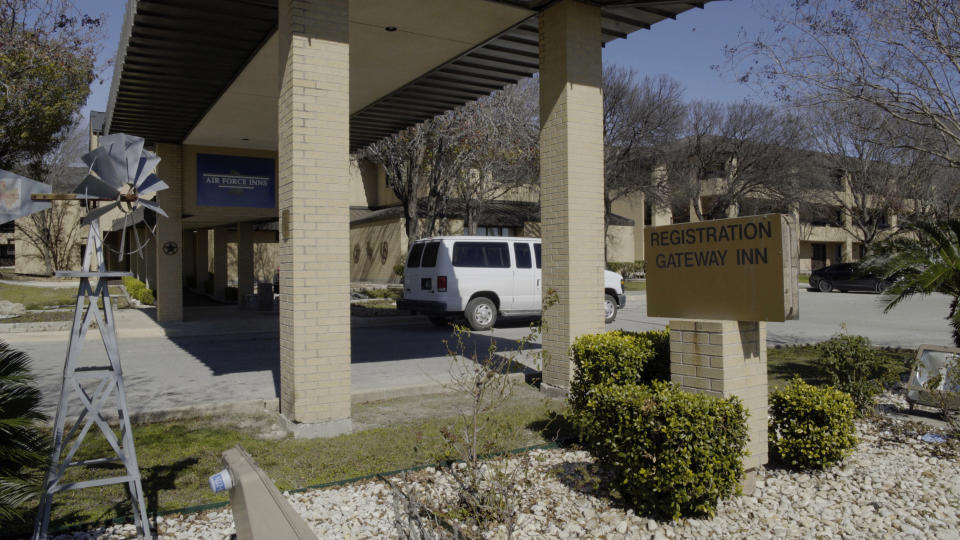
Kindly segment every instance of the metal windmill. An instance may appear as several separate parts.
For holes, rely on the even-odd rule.
[[[154,172],[160,160],[156,154],[145,150],[143,138],[120,134],[101,137],[101,146],[81,157],[89,169],[86,177],[72,193],[54,194],[49,186],[0,170],[0,222],[5,222],[48,208],[53,200],[74,200],[83,202],[90,210],[83,220],[89,229],[81,270],[56,272],[57,277],[79,278],[78,294],[64,367],[62,387],[54,425],[54,441],[50,466],[45,477],[33,539],[47,537],[53,495],[63,491],[115,484],[125,484],[131,500],[135,524],[139,535],[151,538],[141,478],[135,451],[119,355],[115,321],[108,284],[131,273],[107,270],[103,252],[104,244],[98,219],[115,208],[125,213],[120,259],[124,253],[127,220],[139,206],[167,216],[157,204],[144,198],[168,187]],[[88,330],[94,322],[98,325],[109,365],[80,366],[79,358]],[[101,458],[74,460],[84,438],[96,424],[115,455]],[[98,466],[106,463],[120,463],[124,469],[124,475],[73,482],[64,482],[68,468]],[[70,405],[75,396],[82,405],[70,429],[64,433]],[[119,435],[109,423],[105,413],[112,405],[116,407],[119,423]],[[137,234],[135,248],[131,253],[139,253],[144,246]],[[96,201],[107,203],[93,210],[90,204]]]

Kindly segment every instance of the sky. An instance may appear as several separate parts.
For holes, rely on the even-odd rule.
[[[723,45],[739,43],[739,31],[743,27],[753,30],[767,27],[765,21],[754,12],[754,0],[720,0],[706,4],[704,9],[692,9],[682,14],[675,20],[666,20],[655,25],[649,30],[640,30],[623,39],[608,43],[603,52],[603,62],[632,67],[641,75],[656,75],[666,73],[679,80],[686,90],[684,94],[687,100],[737,101],[745,99],[765,100],[752,90],[736,82],[733,76],[710,69],[714,65],[724,66]],[[86,13],[106,15],[106,22],[99,61],[100,66],[116,56],[126,0],[77,0],[76,5]],[[86,105],[81,112],[88,119],[90,110],[105,112],[113,73],[112,66],[102,73],[102,77],[91,85],[91,94]]]

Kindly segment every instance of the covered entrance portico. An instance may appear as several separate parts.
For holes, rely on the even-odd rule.
[[[104,131],[138,134],[153,142],[162,159],[160,174],[171,186],[159,201],[171,217],[158,221],[157,263],[158,319],[180,319],[184,264],[195,264],[162,248],[170,242],[183,242],[191,223],[237,223],[237,238],[247,234],[250,222],[278,219],[280,283],[280,407],[286,418],[334,433],[350,429],[349,198],[350,153],[392,133],[538,72],[540,77],[541,172],[544,291],[554,291],[560,300],[546,315],[544,384],[561,389],[568,386],[572,368],[566,353],[575,336],[602,330],[603,210],[603,126],[601,86],[601,45],[697,6],[704,2],[590,0],[263,0],[189,2],[185,0],[130,0]],[[275,176],[263,172],[276,196],[272,207],[260,202],[243,206],[201,196],[207,176],[197,162],[200,155],[226,156],[223,175],[246,179],[255,175],[233,171],[230,158],[274,159]],[[233,191],[266,184],[231,184]]]

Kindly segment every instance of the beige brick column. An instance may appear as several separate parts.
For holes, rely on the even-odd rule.
[[[278,28],[281,72],[279,103],[279,209],[281,217],[280,252],[280,359],[281,411],[290,421],[320,425],[318,435],[326,435],[350,429],[351,377],[350,365],[351,353],[349,306],[349,46],[348,0],[280,0]]]
[[[202,293],[205,292],[205,282],[207,281],[209,273],[209,254],[208,239],[209,229],[198,229],[195,234],[195,275],[197,276],[196,285],[196,290]]]
[[[750,455],[744,459],[745,477],[743,481],[744,493],[753,492],[756,468],[768,462],[768,404],[766,322],[670,320],[671,380],[685,390],[720,397],[739,396],[749,414],[748,421],[749,440],[747,447]]]
[[[238,297],[242,302],[245,295],[254,293],[254,264],[253,241],[253,224],[248,222],[237,224],[237,253]]]
[[[604,187],[601,76],[601,32],[599,8],[572,0],[560,0],[543,11],[539,16],[540,86],[541,217],[543,232],[543,291],[556,291],[560,301],[545,313],[546,332],[543,338],[543,348],[547,356],[543,372],[543,381],[547,388],[568,388],[572,372],[569,349],[576,337],[583,334],[601,332],[605,328],[602,302],[604,259],[603,191]]]
[[[155,276],[157,318],[159,322],[183,321],[183,285],[182,268],[183,262],[181,217],[183,180],[182,161],[182,146],[174,144],[158,144],[156,150],[161,160],[156,174],[168,184],[168,188],[157,193],[157,202],[166,213],[168,217],[157,216],[157,240],[154,248],[157,266]]]
[[[214,257],[213,266],[214,270],[214,282],[213,293],[216,298],[225,299],[225,290],[227,285],[228,271],[227,256],[228,230],[225,226],[214,227],[214,247],[213,251]]]

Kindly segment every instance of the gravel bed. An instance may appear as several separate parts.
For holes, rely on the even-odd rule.
[[[642,517],[622,508],[603,488],[603,476],[587,452],[561,449],[534,451],[508,462],[508,472],[515,475],[523,508],[514,532],[514,538],[756,538],[919,538],[960,539],[960,463],[957,440],[942,444],[921,442],[920,437],[927,429],[897,422],[884,421],[858,423],[859,447],[843,464],[828,471],[800,473],[773,468],[760,471],[755,494],[722,501],[716,517],[665,523]],[[392,488],[377,480],[343,487],[286,494],[320,538],[397,538]],[[163,539],[226,538],[234,532],[231,511],[227,509],[190,515],[160,518],[158,529]],[[444,506],[453,500],[453,482],[448,472],[426,469],[392,481],[403,489]],[[63,538],[126,538],[134,536],[133,526],[128,525],[58,537]],[[505,538],[504,529],[484,535],[489,538]]]

